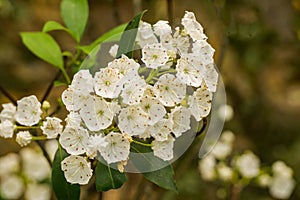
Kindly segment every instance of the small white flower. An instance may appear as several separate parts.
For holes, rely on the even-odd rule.
[[[118,126],[121,132],[125,134],[127,134],[131,136],[138,135],[142,134],[146,129],[148,125],[149,121],[149,117],[148,115],[141,107],[137,106],[128,106],[128,107],[121,109],[121,111],[118,117]]]
[[[198,23],[193,12],[188,12],[187,10],[184,16],[181,21],[182,25],[183,25],[185,30],[187,34],[189,34],[194,41],[197,40],[206,40],[207,38],[205,34],[203,32],[203,28],[200,24],[199,21]]]
[[[132,73],[136,75],[138,75],[138,70],[140,66],[136,61],[127,57],[126,55],[122,54],[121,58],[115,59],[111,62],[108,63],[108,68],[115,69],[117,69],[121,75],[122,74],[123,76],[127,76],[127,75]]]
[[[26,146],[29,144],[30,144],[30,143],[32,139],[32,137],[29,131],[21,131],[17,133],[16,137],[16,141],[21,147]]]
[[[200,58],[204,65],[205,64],[210,64],[214,63],[214,61],[213,56],[215,51],[212,47],[208,42],[204,40],[199,40],[201,41],[195,41],[197,42],[193,43],[192,52]]]
[[[115,44],[113,45],[112,45],[109,51],[109,53],[112,57],[116,58],[119,47],[119,45]]]
[[[18,154],[16,153],[9,153],[1,157],[0,158],[0,177],[14,173],[17,173],[20,169],[20,159]]]
[[[228,130],[227,130],[223,132],[221,136],[221,140],[226,143],[229,144],[231,144],[232,145],[235,139],[235,137],[234,133]]]
[[[222,143],[221,141],[216,144],[211,152],[212,155],[216,158],[221,160],[225,159],[228,155],[229,156],[232,151],[232,146],[230,144],[223,142]]]
[[[203,78],[207,87],[210,92],[216,92],[218,81],[218,73],[215,68],[214,65],[215,64],[207,64],[209,65],[205,65],[206,71],[205,69],[205,73],[203,77]]]
[[[81,117],[79,113],[77,112],[71,111],[67,116],[65,119],[66,125],[67,126],[72,126],[70,127],[76,126],[80,126],[82,119],[81,121]]]
[[[123,76],[118,69],[108,68],[103,68],[99,70],[101,71],[95,73],[94,81],[94,85],[96,94],[102,97],[107,98],[116,98],[119,94],[121,91],[122,87],[121,82],[122,84],[121,80],[123,77]]]
[[[88,145],[87,149],[87,153],[90,158],[95,158],[97,156],[97,152],[101,150],[100,149],[101,147],[105,147],[109,144],[108,143],[105,138],[102,134],[96,134],[98,135],[93,135],[89,137]]]
[[[22,171],[26,177],[28,179],[34,182],[37,181],[42,181],[46,179],[49,179],[51,174],[51,169],[46,159],[42,153],[43,152],[38,152],[28,147],[26,147],[21,149],[20,153],[22,161]]]
[[[190,130],[190,117],[191,115],[190,110],[185,107],[181,106],[178,106],[171,110],[170,116],[170,120],[171,118],[173,123],[172,130],[172,131],[176,137],[183,135],[181,134],[187,131]]]
[[[5,120],[1,122],[0,125],[0,136],[6,138],[12,138],[14,133],[14,130],[15,126],[12,121],[8,120]]]
[[[230,181],[233,177],[233,172],[231,168],[229,167],[224,163],[219,163],[216,168],[217,170],[217,172],[221,180],[226,181]]]
[[[202,66],[193,65],[193,64],[189,62],[189,57],[187,56],[183,56],[179,59],[178,59],[176,67],[177,72],[176,75],[179,80],[183,83],[191,86],[198,87],[201,85],[203,79],[203,75],[205,70],[206,69]]]
[[[293,175],[293,170],[289,167],[282,161],[277,161],[272,164],[272,171],[275,176],[279,176],[292,177]]]
[[[77,126],[71,127],[72,126],[67,126],[62,133],[59,139],[59,141],[62,147],[70,154],[74,155],[78,155],[82,154],[86,152],[86,148],[88,144],[88,131],[85,129],[81,127]]]
[[[273,197],[277,199],[289,199],[294,189],[296,184],[294,180],[290,177],[282,176],[274,176],[271,180],[269,187],[269,191],[272,197]]]
[[[21,125],[30,126],[34,125],[38,123],[40,119],[40,115],[42,114],[41,105],[36,96],[32,95],[31,96],[25,97],[20,100],[17,101],[17,111],[15,117],[17,122],[21,124]]]
[[[91,167],[91,163],[87,161],[84,157],[73,155],[71,155],[67,157],[61,162],[61,168],[63,172],[64,170],[64,175],[66,179],[69,183],[83,185],[88,184],[89,181],[92,176],[93,169],[92,171]]]
[[[195,90],[192,96],[189,96],[188,101],[189,108],[191,113],[197,121],[199,121],[204,117],[205,117],[209,114],[211,109],[212,93],[206,89],[205,85],[202,84],[196,91]]]
[[[172,122],[170,119],[161,119],[161,120],[150,126],[149,125],[146,131],[150,133],[150,135],[154,137],[156,141],[163,141],[167,140],[172,130],[173,123]]]
[[[82,93],[82,94],[86,95],[94,91],[93,88],[93,78],[89,71],[90,70],[79,70],[74,76],[70,87],[71,87],[78,92]]]
[[[216,172],[215,170],[216,162],[215,158],[211,155],[209,153],[209,155],[205,157],[201,160],[199,162],[199,170],[203,180],[210,181],[215,179],[216,177]]]
[[[131,105],[139,104],[142,98],[147,85],[144,79],[143,79],[138,76],[138,78],[133,78],[131,81],[124,84],[124,88],[122,91],[121,95],[123,102],[123,103]]]
[[[63,126],[61,124],[62,120],[56,117],[46,117],[46,121],[43,122],[43,126],[40,127],[43,132],[47,137],[49,139],[56,138],[58,135],[59,133],[60,135],[63,129]]]
[[[16,106],[15,106],[11,103],[4,103],[6,104],[2,104],[3,109],[0,114],[0,121],[2,122],[6,120],[12,121],[13,123],[14,119],[14,116],[16,112]]]
[[[110,102],[108,102],[104,99],[100,97],[95,97],[94,100],[85,107],[83,107],[80,111],[80,115],[85,123],[85,124],[90,131],[97,131],[102,130],[110,126],[116,113],[115,109],[116,105]]]
[[[154,97],[153,96],[145,95],[144,96],[141,100],[140,105],[143,110],[149,115],[149,119],[150,119],[149,125],[152,125],[163,119],[166,113],[167,113],[165,108],[161,103],[161,102]]]
[[[156,37],[153,32],[151,25],[152,24],[150,24],[146,22],[141,21],[139,25],[138,31],[137,34],[136,40],[140,47],[142,47],[142,48],[148,44],[150,44],[157,43],[158,41]]]
[[[159,36],[164,36],[162,35],[170,34],[172,33],[171,26],[170,26],[168,21],[160,20],[158,22],[153,25],[154,31],[155,34]]]
[[[27,186],[25,193],[25,199],[30,200],[50,200],[51,198],[51,189],[49,185],[47,184],[41,184],[33,183],[29,183]]]
[[[225,104],[221,106],[218,108],[218,112],[217,110],[220,119],[225,119],[225,121],[228,121],[232,119],[234,114],[233,108],[229,105],[227,104]]]
[[[63,91],[62,96],[61,98],[63,103],[66,107],[67,110],[69,111],[73,111],[74,109],[74,95],[75,91],[72,87],[68,87],[67,89]]]
[[[25,187],[24,183],[22,179],[16,175],[9,175],[3,177],[3,180],[1,180],[0,189],[1,197],[5,199],[21,199],[21,197],[25,189]]]
[[[104,159],[106,160],[108,164],[127,160],[130,152],[130,143],[128,138],[123,134],[115,132],[111,132],[106,136],[105,137],[106,141],[108,144],[104,146],[100,146],[99,150]]]
[[[259,175],[260,169],[260,161],[258,157],[250,151],[248,151],[236,159],[236,163],[235,163],[237,168],[243,177],[248,178],[253,178]]]
[[[179,103],[183,100],[186,94],[186,85],[181,82],[178,78],[171,74],[163,74],[165,75],[160,76],[158,81],[154,84],[154,91],[155,95],[160,102],[165,106],[170,107],[174,106]]]
[[[257,181],[258,185],[262,187],[266,187],[269,186],[272,180],[272,177],[270,175],[266,174],[262,174],[257,177]]]
[[[175,32],[173,36],[172,45],[177,50],[176,52],[180,54],[180,55],[183,54],[189,53],[188,52],[190,48],[190,37],[184,33],[181,33],[179,27],[176,27],[175,30]]]
[[[149,44],[142,48],[142,59],[141,59],[146,65],[146,67],[156,69],[161,66],[164,66],[167,62],[169,58],[169,56],[166,49],[161,45],[163,44],[158,43],[153,44]]]
[[[160,158],[165,161],[168,161],[172,159],[174,155],[173,156],[173,151],[174,143],[175,139],[169,134],[167,140],[161,141],[155,140],[151,143],[153,144],[152,148],[155,156],[159,157]]]

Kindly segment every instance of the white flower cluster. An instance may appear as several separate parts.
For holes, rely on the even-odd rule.
[[[72,82],[62,95],[62,100],[69,112],[66,122],[66,126],[59,139],[60,145],[71,155],[62,161],[62,168],[68,181],[72,183],[86,184],[92,175],[91,163],[86,159],[85,154],[89,159],[93,159],[100,154],[108,164],[115,163],[126,163],[130,153],[130,143],[136,141],[146,143],[151,146],[155,156],[167,161],[173,159],[173,148],[175,140],[191,128],[190,123],[192,115],[197,122],[209,114],[211,107],[212,95],[216,90],[218,74],[214,67],[214,62],[213,58],[214,50],[209,44],[201,26],[196,20],[194,14],[187,11],[182,20],[183,29],[177,28],[173,34],[167,21],[159,21],[152,26],[145,22],[141,22],[139,27],[136,41],[142,49],[140,63],[124,55],[109,62],[107,66],[102,68],[93,75],[87,70],[81,70],[74,75]],[[114,45],[109,52],[115,56],[119,46]],[[49,130],[49,136],[53,134]]]
[[[20,150],[19,154],[15,153],[9,153],[1,157],[0,158],[0,199],[18,199],[35,200],[42,199],[46,200],[51,199],[51,186],[45,182],[50,180],[51,170],[49,165],[41,152],[31,148],[26,147]]]
[[[258,186],[263,188],[268,187],[271,196],[277,199],[289,199],[295,187],[295,181],[293,178],[293,170],[282,161],[277,161],[272,165],[270,173],[260,166],[260,161],[259,157],[249,150],[246,151],[242,154],[233,156],[232,153],[235,136],[231,131],[225,131],[221,136],[220,140],[209,155],[199,161],[199,170],[203,180],[210,181],[222,181],[227,183],[239,185],[241,187],[246,187],[247,184],[254,183]]]

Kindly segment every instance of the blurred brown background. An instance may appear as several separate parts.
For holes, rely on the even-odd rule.
[[[228,101],[234,110],[235,116],[233,120],[226,124],[225,128],[231,129],[237,136],[237,148],[241,150],[250,148],[262,159],[262,163],[270,164],[278,159],[283,160],[295,170],[295,177],[298,184],[300,179],[300,134],[300,47],[299,43],[300,31],[300,0],[174,0],[90,0],[90,16],[82,44],[88,44],[106,31],[121,23],[127,22],[138,12],[145,9],[149,10],[142,20],[154,23],[160,19],[171,20],[173,26],[179,25],[185,10],[195,12],[197,19],[203,26],[211,44],[216,50],[215,58],[225,83]],[[40,31],[44,23],[49,20],[61,21],[59,10],[60,0],[0,0],[0,85],[12,94],[16,99],[33,94],[41,97],[55,75],[56,69],[37,58],[27,50],[21,42],[19,31]],[[159,199],[212,199],[214,191],[213,186],[202,181],[197,170],[197,152],[191,154],[190,165],[181,169],[177,181],[179,189],[179,195],[169,192],[164,193]],[[242,199],[269,199],[267,192],[250,187],[243,192]],[[60,32],[53,32],[52,34],[59,42],[63,50],[72,50],[74,43],[67,34]],[[13,141],[1,140],[1,154],[19,148]],[[58,87],[50,96],[49,100],[55,102],[56,95],[61,91]],[[291,199],[300,199],[300,190],[298,185]],[[0,104],[9,101],[4,95],[0,94]]]

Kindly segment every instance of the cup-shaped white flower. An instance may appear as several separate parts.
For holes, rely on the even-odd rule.
[[[203,40],[199,40],[193,43],[193,45],[192,50],[193,54],[197,55],[201,60],[203,63],[204,64],[210,64],[214,63],[214,61],[213,56],[215,51],[212,47],[207,41]]]
[[[172,33],[171,26],[170,26],[168,21],[162,20],[160,20],[153,25],[154,33],[159,36],[161,37],[162,36],[168,34],[170,35]]]
[[[36,183],[29,183],[26,188],[25,195],[24,193],[25,199],[36,200],[49,200],[51,199],[52,191],[50,186],[49,185],[49,184],[44,183],[40,184]]]
[[[149,44],[142,48],[142,59],[141,59],[146,65],[146,67],[151,68],[157,69],[160,66],[164,66],[167,62],[169,58],[169,56],[167,52],[167,49],[160,43],[155,43],[153,44]]]
[[[11,103],[4,103],[6,104],[2,104],[3,109],[0,114],[0,121],[2,122],[6,120],[13,121],[14,121],[14,116],[16,112],[16,106],[15,106]]]
[[[272,197],[276,198],[277,199],[289,199],[296,185],[295,179],[294,181],[292,177],[281,176],[277,176],[275,175],[271,180],[269,186],[269,191]]]
[[[222,160],[226,158],[228,156],[229,156],[232,151],[232,148],[231,144],[230,144],[223,142],[218,142],[214,147],[212,151],[211,152],[212,155],[216,158]]]
[[[194,58],[189,58],[187,54],[186,56],[183,56],[179,59],[178,59],[176,67],[177,72],[176,75],[179,80],[183,83],[191,86],[198,87],[200,86],[202,82],[205,69],[203,65],[193,65],[190,61],[189,63],[189,59],[193,59]]]
[[[151,143],[153,144],[152,148],[155,156],[159,157],[160,158],[165,161],[168,161],[172,159],[174,155],[173,156],[173,151],[174,143],[175,139],[169,134],[167,140],[161,141],[155,140]]]
[[[63,131],[63,126],[61,124],[62,120],[56,117],[46,117],[46,121],[44,121],[42,126],[40,127],[43,133],[44,134],[46,135],[48,139],[56,138],[60,133],[61,135],[62,129]]]
[[[73,111],[74,109],[74,97],[75,89],[71,87],[69,87],[62,92],[62,98],[61,96],[62,101],[66,107],[67,110],[69,111]]]
[[[125,135],[117,132],[110,132],[109,134],[105,136],[105,137],[107,144],[108,145],[103,146],[102,144],[99,149],[100,153],[105,160],[106,160],[108,164],[118,162],[127,160],[130,152],[130,143],[128,138],[129,137]]]
[[[30,143],[32,139],[32,137],[29,131],[21,131],[17,133],[16,138],[16,142],[22,147],[27,145],[30,144]]]
[[[16,173],[19,172],[20,168],[20,158],[18,154],[16,153],[9,153],[5,155],[0,157],[0,177],[10,174]]]
[[[239,157],[237,158],[235,163],[237,168],[243,177],[248,178],[253,178],[259,175],[260,169],[260,161],[258,157],[250,151],[247,151],[247,152],[243,154]]]
[[[210,155],[208,155],[200,160],[199,163],[198,167],[202,178],[203,180],[210,181],[215,179],[217,174],[216,173],[215,166],[216,168],[216,161],[214,157],[215,156],[213,156],[209,154]]]
[[[65,119],[66,125],[67,126],[79,126],[81,124],[82,120],[80,114],[77,112],[71,111],[67,116]]]
[[[114,107],[118,106],[113,103],[109,102],[108,102],[103,98],[95,96],[92,101],[80,110],[80,115],[88,129],[91,131],[97,131],[102,130],[108,127],[112,124],[112,122],[117,110],[119,110]]]
[[[86,95],[94,91],[93,88],[93,78],[89,71],[90,70],[79,70],[74,76],[70,87],[71,87],[78,92],[79,92]]]
[[[279,176],[292,177],[293,175],[293,170],[282,161],[279,160],[279,161],[274,162],[272,165],[272,171],[275,176]]]
[[[164,141],[168,139],[170,134],[172,130],[173,123],[171,119],[161,119],[161,120],[150,126],[150,125],[148,126],[146,131],[148,131],[149,132],[151,136],[155,138],[155,140],[160,141]]]
[[[205,66],[206,69],[203,78],[207,87],[210,92],[216,92],[218,80],[218,73],[215,68],[214,64],[212,63],[213,64],[209,64]]]
[[[152,125],[163,119],[166,113],[167,113],[165,108],[161,103],[161,102],[154,97],[153,96],[145,95],[144,96],[141,100],[140,105],[143,110],[147,113],[148,113],[150,121],[149,120],[149,125]]]
[[[187,131],[190,130],[190,117],[191,115],[190,110],[185,107],[181,106],[180,106],[173,108],[170,114],[170,120],[171,118],[173,123],[172,130],[172,131],[176,137],[183,135],[181,134]]]
[[[232,180],[233,176],[233,170],[228,166],[224,163],[219,163],[216,167],[217,172],[221,180],[225,181],[229,181]]]
[[[153,30],[152,29],[151,24],[150,24],[146,22],[141,21],[139,25],[138,31],[137,34],[136,40],[139,46],[143,48],[145,46],[148,44],[158,43],[158,40],[154,34]]]
[[[127,134],[131,136],[137,136],[143,133],[146,129],[148,125],[149,121],[149,117],[147,113],[139,106],[129,106],[122,109],[121,109],[120,113],[118,117],[118,126],[120,130],[123,134]]]
[[[163,74],[165,75],[160,76],[158,81],[154,84],[154,91],[155,95],[160,102],[165,106],[170,107],[174,106],[179,103],[183,100],[186,94],[186,85],[181,82],[178,78],[171,74]]]
[[[14,130],[15,126],[12,121],[8,120],[5,120],[1,122],[0,125],[0,136],[6,138],[12,138],[13,134],[14,134]]]
[[[207,38],[207,37],[203,32],[203,28],[199,22],[198,23],[193,12],[188,12],[187,10],[184,16],[181,21],[182,25],[184,26],[184,30],[185,30],[187,34],[189,34],[194,41],[197,40],[206,40]]]
[[[71,155],[67,157],[61,162],[61,168],[67,181],[70,183],[74,184],[78,184],[83,185],[88,184],[89,181],[92,176],[93,171],[91,168],[91,163],[89,162],[83,157],[81,156]]]
[[[42,114],[41,105],[36,96],[32,95],[31,96],[25,97],[20,100],[17,101],[17,111],[15,115],[16,121],[22,125],[29,126],[30,126],[34,125],[38,123],[40,119],[40,115]]]
[[[101,147],[105,147],[109,144],[108,143],[103,135],[101,133],[99,134],[91,135],[89,138],[87,150],[87,154],[89,158],[95,158],[100,150]]]
[[[147,85],[144,79],[143,79],[138,76],[134,76],[134,77],[125,83],[124,84],[124,88],[122,91],[121,95],[123,103],[131,105],[139,104],[142,98]]]
[[[108,68],[115,69],[117,69],[122,75],[126,76],[130,73],[131,73],[137,74],[140,66],[136,61],[127,57],[126,55],[122,54],[121,58],[115,59],[112,62],[108,63]]]
[[[86,148],[88,144],[88,140],[89,134],[88,136],[88,131],[82,127],[78,126],[67,126],[62,133],[59,139],[59,141],[62,147],[70,154],[74,155],[78,155],[82,154],[86,152]]]
[[[188,101],[189,108],[196,121],[200,121],[203,117],[205,117],[210,113],[211,107],[212,97],[212,93],[206,89],[206,86],[202,84],[196,91],[195,90],[192,96],[189,96]]]
[[[107,68],[103,68],[99,71],[95,73],[94,82],[94,87],[96,94],[102,97],[107,98],[116,98],[119,94],[121,92],[122,86],[122,81],[121,81],[124,75],[122,75],[118,69]]]
[[[1,197],[5,199],[21,199],[23,193],[25,189],[25,185],[23,181],[19,176],[15,175],[8,175],[0,178],[2,178],[0,185],[0,187]]]

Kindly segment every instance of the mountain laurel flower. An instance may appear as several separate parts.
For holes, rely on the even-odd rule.
[[[190,125],[190,117],[191,115],[190,110],[185,107],[181,106],[178,106],[171,110],[170,116],[170,120],[171,118],[173,123],[172,130],[172,131],[176,137],[183,135],[181,134],[187,131],[190,130],[191,126]]]
[[[49,184],[41,183],[42,184],[34,183],[29,183],[26,188],[25,195],[24,193],[25,199],[36,200],[51,200],[52,191],[51,190],[51,186],[50,188]]]
[[[260,161],[258,157],[250,151],[247,151],[247,152],[243,154],[236,159],[235,164],[238,170],[243,177],[248,178],[253,178],[259,175],[260,171]]]
[[[293,170],[282,161],[277,161],[272,164],[272,171],[275,176],[279,176],[292,177],[293,175]]]
[[[132,81],[125,83],[121,95],[123,103],[130,105],[132,105],[139,104],[142,98],[147,85],[144,79],[140,78],[136,78],[132,79]]]
[[[13,122],[9,120],[5,120],[1,122],[0,125],[0,136],[6,138],[12,138],[14,133],[15,126]]]
[[[16,153],[9,153],[5,155],[0,157],[0,177],[11,174],[16,173],[20,170],[20,158],[18,154]]]
[[[83,94],[86,95],[93,92],[94,91],[93,82],[93,78],[89,71],[90,70],[79,70],[74,76],[70,88],[71,86],[74,90]]]
[[[122,74],[123,76],[127,76],[127,75],[132,73],[137,75],[138,74],[138,70],[140,66],[136,61],[127,57],[126,55],[122,54],[121,58],[115,59],[111,62],[108,63],[108,68],[115,69],[117,69],[121,75]]]
[[[59,141],[62,147],[70,154],[75,155],[79,155],[85,153],[88,144],[88,140],[89,134],[88,136],[88,131],[82,127],[76,126],[70,127],[72,126],[67,126],[62,133],[59,139]]]
[[[181,22],[184,27],[185,32],[191,36],[191,37],[194,41],[199,40],[206,40],[207,38],[207,37],[203,32],[203,28],[199,22],[198,23],[193,12],[189,12],[187,10],[184,16],[181,21]]]
[[[89,181],[92,176],[93,169],[92,171],[91,167],[91,163],[87,161],[84,157],[75,155],[71,155],[67,157],[61,162],[61,168],[67,181],[72,184],[77,184],[84,185],[88,184]]]
[[[24,194],[25,189],[25,185],[23,181],[19,176],[15,175],[6,175],[8,176],[1,177],[0,189],[1,197],[5,199],[21,199],[23,192]]]
[[[41,105],[36,96],[32,95],[31,96],[25,97],[20,100],[17,101],[17,110],[15,116],[16,120],[19,124],[27,126],[31,126],[37,124],[41,118],[40,115],[42,114]]]
[[[202,84],[196,91],[195,90],[192,96],[189,96],[188,101],[189,108],[191,113],[197,121],[199,121],[210,113],[212,100],[212,93],[207,90],[205,85]]]
[[[61,124],[62,120],[56,117],[46,117],[46,121],[44,121],[42,126],[40,127],[43,133],[44,134],[46,135],[48,139],[52,139],[57,137],[62,132],[63,128],[63,126]]]
[[[167,140],[170,134],[171,134],[173,123],[171,119],[161,119],[161,120],[150,126],[148,126],[146,131],[148,131],[149,132],[151,136],[155,138],[155,140],[159,141],[163,141]]]
[[[119,47],[119,45],[115,44],[112,46],[111,47],[109,51],[109,53],[112,57],[116,58]]]
[[[171,26],[170,26],[168,21],[162,20],[160,20],[153,25],[154,32],[156,35],[161,37],[162,36],[168,34],[169,36],[172,32]]]
[[[26,146],[29,144],[30,144],[30,143],[32,139],[32,137],[29,131],[21,131],[17,133],[16,137],[16,141],[21,147]]]
[[[179,103],[183,100],[186,94],[186,85],[181,82],[178,78],[171,74],[163,74],[165,75],[160,76],[158,80],[154,85],[154,91],[155,95],[160,102],[165,106],[170,107],[174,106]]]
[[[214,63],[214,61],[213,56],[215,51],[212,47],[207,41],[203,40],[199,40],[193,43],[193,45],[192,50],[193,54],[197,55],[201,60],[203,64],[209,64]]]
[[[212,149],[211,154],[216,158],[222,160],[226,158],[228,156],[229,156],[232,151],[232,145],[221,141],[220,141],[213,147],[213,151]]]
[[[146,22],[141,21],[138,30],[136,40],[139,46],[142,48],[148,44],[158,43],[158,40],[154,34],[151,24],[150,24]]]
[[[150,122],[149,120],[149,125],[152,125],[162,120],[166,113],[167,113],[165,108],[160,101],[155,98],[155,97],[147,95],[143,95],[145,96],[141,99],[140,104],[141,108],[149,115]]]
[[[100,134],[91,135],[89,138],[87,150],[87,154],[89,158],[95,158],[102,147],[105,148],[108,144],[105,137],[100,133]]]
[[[137,136],[143,133],[146,129],[148,125],[149,121],[149,117],[147,113],[139,106],[129,106],[122,109],[121,109],[120,113],[118,117],[118,126],[120,130],[123,134],[127,134],[131,136],[137,135],[135,136]]]
[[[205,68],[205,73],[203,77],[203,78],[208,89],[208,91],[212,92],[216,92],[217,88],[218,78],[218,73],[215,68],[214,64],[212,63],[213,64],[209,64],[205,66],[206,70]]]
[[[2,122],[6,120],[12,121],[13,123],[14,119],[14,116],[16,112],[16,106],[11,103],[4,103],[6,104],[2,104],[3,109],[0,114],[0,121]]]
[[[219,163],[216,167],[217,172],[219,177],[220,177],[220,179],[224,181],[228,181],[232,180],[233,176],[233,170],[224,163]]]
[[[216,161],[214,157],[210,154],[200,160],[199,163],[198,167],[201,175],[202,179],[207,181],[211,181],[215,179],[216,179],[217,174],[216,173],[215,166],[216,168]]]
[[[105,160],[106,160],[108,164],[127,160],[130,152],[130,143],[127,137],[123,134],[116,132],[110,132],[109,134],[105,136],[105,137],[107,144],[108,145],[102,146],[104,145],[99,146],[99,149],[100,153]]]
[[[160,158],[165,161],[169,161],[169,160],[173,159],[174,155],[173,156],[173,151],[174,143],[175,139],[169,134],[167,140],[161,141],[155,140],[152,142],[153,146],[152,147],[154,155]]]
[[[292,179],[294,178],[283,176],[274,176],[273,178],[272,176],[269,186],[269,191],[272,197],[276,198],[277,199],[289,199],[294,189],[296,184],[295,180]]]
[[[122,88],[121,79],[122,79],[124,75],[122,75],[118,69],[108,68],[103,68],[99,70],[101,71],[96,72],[94,78],[94,86],[96,94],[102,97],[107,98],[114,98],[118,97],[119,93],[120,93]]]
[[[142,56],[141,60],[145,63],[146,67],[156,69],[161,66],[164,66],[167,62],[169,58],[169,56],[167,52],[167,49],[163,47],[161,43],[157,43],[152,44],[149,44],[142,48]]]

